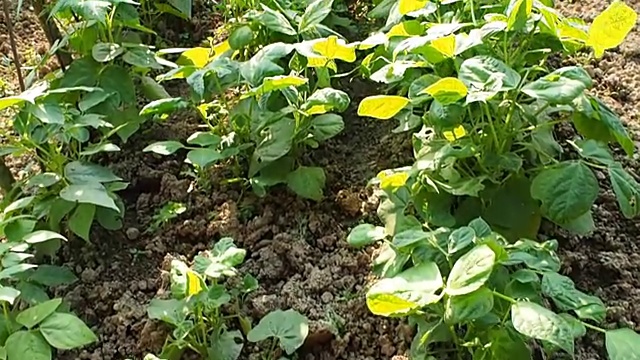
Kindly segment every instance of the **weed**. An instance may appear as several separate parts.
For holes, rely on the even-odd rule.
[[[168,202],[160,208],[157,213],[153,215],[151,224],[149,226],[146,232],[149,233],[154,233],[163,227],[167,224],[172,220],[176,218],[187,210],[186,206],[181,203],[172,202]]]

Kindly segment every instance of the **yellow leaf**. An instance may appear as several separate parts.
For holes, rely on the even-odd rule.
[[[4,98],[0,98],[0,110],[7,108],[11,106],[19,104],[25,101],[25,100],[18,97],[6,97]]]
[[[335,61],[325,57],[308,57],[307,60],[307,66],[312,68],[325,67],[337,72],[337,66],[335,62]]]
[[[468,91],[467,87],[465,86],[463,82],[456,78],[448,77],[439,80],[418,93],[421,94],[428,94],[441,103],[445,105],[455,102],[463,98],[467,95]]]
[[[447,36],[431,41],[431,46],[447,57],[452,58],[455,54],[455,46],[456,44],[455,35],[452,34]]]
[[[331,36],[312,45],[312,49],[319,54],[329,59],[338,59],[347,62],[354,62],[356,59],[355,47],[346,45],[343,39],[338,39],[337,36]]]
[[[253,96],[260,96],[267,93],[279,90],[284,89],[291,86],[297,87],[306,84],[309,80],[306,78],[299,77],[292,75],[282,75],[278,76],[268,77],[264,79],[262,84],[256,88],[242,95],[241,99],[247,98]]]
[[[597,59],[602,56],[605,50],[616,47],[621,44],[624,39],[635,25],[637,18],[636,12],[630,7],[623,2],[619,1],[614,1],[606,10],[596,17],[589,31],[587,45],[593,47]]]
[[[176,62],[176,64],[186,66],[193,65],[199,68],[206,66],[209,61],[211,49],[202,47],[195,47],[197,48],[192,48],[183,52],[180,56]]]
[[[208,116],[208,109],[210,108],[210,104],[209,103],[205,103],[198,106],[197,105],[197,110],[199,114],[203,120],[206,120]]]
[[[387,190],[393,190],[404,186],[409,178],[409,174],[405,172],[396,173],[389,175],[382,171],[378,176],[381,182],[380,183],[381,188]]]
[[[376,295],[367,296],[366,302],[369,309],[373,314],[383,316],[389,316],[403,314],[407,313],[418,308],[418,304],[400,298],[391,294],[374,294]]]
[[[458,139],[462,138],[467,135],[466,131],[462,125],[460,125],[451,131],[445,131],[443,134],[446,139],[450,142],[454,142]]]
[[[371,117],[383,120],[390,119],[403,109],[409,102],[409,99],[404,97],[399,96],[378,95],[367,97],[360,102],[358,109],[358,115]]]
[[[323,114],[330,110],[331,108],[330,106],[326,105],[314,105],[309,108],[309,109],[305,111],[308,115],[314,115]]]
[[[578,41],[584,43],[588,41],[588,36],[587,32],[583,29],[579,27],[580,24],[574,22],[568,19],[564,19],[558,23],[557,29],[557,33],[558,37],[562,40],[571,40]]]
[[[399,10],[400,14],[405,15],[414,11],[419,10],[425,7],[429,1],[427,0],[400,0],[399,3]]]
[[[397,36],[402,36],[406,37],[416,35],[422,35],[424,32],[424,27],[419,21],[413,20],[409,20],[411,21],[406,21],[396,25],[391,28],[387,33],[387,37],[389,38]]]
[[[218,44],[213,47],[213,55],[210,60],[214,59],[215,58],[232,49],[231,48],[230,45],[228,41],[221,42],[223,43]]]
[[[190,270],[187,273],[187,296],[192,296],[197,294],[201,292],[203,288],[202,289],[202,285],[201,280],[197,274]]]

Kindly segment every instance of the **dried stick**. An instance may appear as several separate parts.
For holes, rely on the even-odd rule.
[[[23,77],[22,76],[20,60],[18,56],[18,51],[12,24],[11,13],[8,0],[3,0],[3,3],[5,19],[10,39],[10,43],[13,54],[16,70],[21,92],[24,92],[26,89]]]

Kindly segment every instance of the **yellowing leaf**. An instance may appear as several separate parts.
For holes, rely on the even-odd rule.
[[[405,172],[396,173],[389,175],[382,171],[378,176],[381,182],[380,184],[381,188],[386,190],[388,189],[393,190],[404,186],[409,178],[409,174]]]
[[[358,109],[358,115],[371,117],[383,120],[390,119],[403,109],[409,102],[409,99],[404,97],[398,96],[377,95],[367,97],[360,102]]]
[[[258,87],[242,95],[241,99],[247,98],[253,96],[260,96],[267,93],[279,90],[284,89],[291,86],[296,87],[306,84],[309,80],[306,78],[299,77],[292,75],[282,75],[278,76],[268,77],[264,79],[262,84]]]
[[[374,315],[388,316],[407,313],[419,307],[416,303],[405,300],[390,294],[377,294],[372,296],[367,297],[366,301],[369,309]]]
[[[451,35],[446,36],[432,41],[430,45],[441,53],[447,57],[452,58],[455,54],[455,49],[456,41],[455,35],[451,34]]]
[[[624,39],[635,25],[637,18],[636,12],[622,1],[614,1],[606,10],[596,17],[589,31],[588,45],[594,48],[595,55],[597,58],[601,57],[606,49],[613,48],[621,44]]]
[[[356,59],[355,47],[346,45],[343,39],[338,39],[337,36],[330,36],[330,37],[315,43],[312,47],[313,50],[324,57],[331,59],[338,59],[347,62],[354,62]]]
[[[586,31],[576,26],[579,25],[567,20],[563,20],[562,22],[558,23],[557,28],[557,33],[558,37],[562,40],[569,40],[578,41],[584,43],[588,41],[588,35]]]
[[[323,114],[330,110],[331,108],[331,106],[325,105],[313,105],[315,106],[311,106],[308,110],[304,111],[309,115],[312,115]]]
[[[429,1],[427,0],[400,0],[399,3],[399,10],[400,14],[405,15],[414,11],[419,10],[425,7]]]
[[[187,273],[187,296],[190,296],[195,295],[201,292],[203,288],[202,287],[201,280],[197,274],[190,270]]]
[[[436,100],[445,105],[455,102],[463,98],[467,95],[468,91],[467,87],[465,86],[463,82],[456,78],[448,77],[439,80],[433,84],[421,91],[419,94],[428,94],[435,98]]]
[[[462,138],[467,135],[466,131],[462,125],[460,125],[451,131],[446,131],[442,134],[449,142],[453,142],[457,140],[458,139]]]
[[[203,120],[206,120],[208,116],[208,109],[209,109],[211,105],[209,103],[205,103],[198,106],[197,107],[198,114],[200,115]]]
[[[413,20],[409,20],[411,21],[406,21],[396,25],[391,28],[387,33],[387,39],[395,36],[402,36],[406,37],[416,35],[422,35],[424,32],[424,27],[419,21]]]
[[[176,62],[176,64],[181,65],[193,65],[199,68],[206,66],[209,61],[211,49],[202,47],[195,47],[197,48],[192,48],[183,52],[180,56]]]
[[[210,60],[211,60],[230,50],[231,50],[230,44],[229,44],[228,40],[214,46],[213,48],[213,52],[214,54]]]
[[[307,60],[307,66],[310,67],[314,68],[321,67],[326,67],[335,71],[337,71],[337,66],[335,62],[335,61],[325,57],[308,57]]]
[[[18,97],[6,97],[4,98],[0,98],[0,110],[7,108],[11,106],[19,104],[25,101],[25,100]]]

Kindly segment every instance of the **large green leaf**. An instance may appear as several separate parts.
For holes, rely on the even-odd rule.
[[[573,121],[578,131],[585,137],[591,139],[608,142],[614,140],[624,149],[628,156],[633,156],[635,145],[624,127],[620,118],[614,111],[598,98],[587,96],[585,101],[580,101],[579,111],[574,113]],[[583,100],[585,98],[577,98]]]
[[[61,79],[59,86],[62,87],[67,87],[86,86],[91,87],[97,84],[98,80],[100,65],[89,56],[73,61]],[[63,1],[58,1],[57,4],[61,3]]]
[[[319,167],[306,167],[302,166],[287,175],[287,184],[290,189],[300,196],[317,201],[321,200],[323,196],[323,189],[325,185],[326,177],[323,169]]]
[[[501,79],[501,86],[495,91],[505,91],[515,89],[521,81],[521,77],[518,73],[503,62],[493,57],[483,55],[471,58],[464,61],[461,66],[458,75],[459,79],[470,89],[484,89],[489,82],[497,76]]]
[[[586,90],[592,86],[592,81],[588,73],[582,67],[574,66],[559,69],[537,80],[526,85],[522,88],[522,92],[534,98],[542,100],[554,104],[569,104]]]
[[[106,93],[115,93],[114,100],[114,104],[117,106],[122,103],[129,104],[134,104],[136,101],[136,93],[132,77],[124,67],[119,65],[109,65],[100,72],[99,81],[99,85]]]
[[[72,284],[78,280],[78,279],[70,269],[66,267],[45,264],[37,267],[33,273],[29,277],[29,281],[49,287]]]
[[[303,106],[304,111],[310,115],[321,114],[331,111],[342,112],[346,110],[350,102],[349,96],[345,92],[331,88],[323,88],[315,91],[312,95],[307,98],[307,100]]]
[[[98,183],[89,183],[85,184],[73,184],[68,186],[61,190],[60,195],[61,198],[70,202],[74,202],[92,204],[112,209],[118,211],[120,211],[104,186]]]
[[[416,310],[439,301],[442,295],[439,292],[443,285],[443,280],[437,265],[432,262],[424,262],[405,271],[393,277],[381,279],[372,286],[366,294],[367,304],[371,312],[377,315],[388,316],[404,316]]]
[[[208,148],[203,148],[191,150],[187,155],[187,161],[192,164],[201,168],[205,167],[224,158],[223,154],[216,150]]]
[[[101,62],[108,62],[113,60],[124,52],[124,48],[118,44],[112,43],[104,43],[100,42],[95,44],[92,49],[92,56],[96,61]]]
[[[279,42],[280,43],[274,43],[266,46],[259,51],[248,61],[241,65],[240,70],[242,77],[254,86],[258,86],[265,77],[284,74],[284,70],[280,65],[276,64],[276,61],[289,54],[295,48],[292,45]]]
[[[230,34],[229,39],[229,44],[232,49],[237,50],[241,49],[250,44],[254,39],[254,33],[250,26],[246,25],[237,28]]]
[[[314,26],[320,24],[331,12],[333,0],[314,0],[309,4],[301,18],[299,22],[298,31],[300,33],[313,29]]]
[[[477,290],[484,285],[489,278],[495,264],[496,254],[487,244],[477,246],[461,257],[455,262],[447,280],[447,284],[445,290],[448,295],[453,296],[468,294]]]
[[[536,339],[548,342],[564,350],[572,356],[574,352],[573,332],[572,327],[565,320],[553,312],[535,303],[529,302],[517,302],[511,306],[511,318],[514,328],[523,335]]]
[[[599,298],[584,293],[576,289],[573,281],[568,277],[552,272],[546,272],[542,279],[541,287],[544,295],[552,299],[554,303],[560,311],[575,311],[578,316],[583,319],[589,319],[598,322],[603,321],[606,316],[606,308],[603,302]]]
[[[292,36],[297,33],[285,16],[281,13],[270,8],[264,4],[260,4],[262,8],[263,12],[257,16],[256,20],[270,30]]]
[[[291,149],[294,133],[294,121],[289,118],[284,118],[279,120],[275,123],[262,131],[262,140],[258,142],[254,155],[256,157],[262,162],[271,162],[276,160],[287,154]]]
[[[6,347],[7,360],[23,360],[27,359],[32,360],[51,360],[52,356],[51,349],[49,345],[41,335],[35,332],[20,330],[10,335],[6,340],[5,349]]]
[[[528,360],[532,358],[531,350],[527,344],[522,338],[522,336],[517,333],[510,327],[493,328],[489,333],[491,338],[491,345],[490,350],[491,354],[489,358],[492,360],[510,360],[519,359]]]
[[[318,141],[324,141],[329,139],[335,136],[341,132],[344,128],[344,122],[342,116],[335,114],[324,114],[316,117],[312,120],[311,127],[311,133],[314,139]]]
[[[589,167],[578,161],[567,162],[541,172],[534,178],[531,188],[531,194],[533,198],[542,201],[541,209],[543,214],[552,221],[559,223],[566,223],[579,217],[590,210],[597,197],[599,188],[597,179]]]
[[[65,118],[63,110],[59,104],[55,103],[47,102],[42,103],[37,103],[34,105],[29,105],[26,109],[42,122],[46,124],[60,124],[60,125],[65,123]]]
[[[188,18],[191,18],[192,14],[192,1],[194,0],[168,0],[168,2],[172,5]]]
[[[211,360],[237,360],[242,352],[243,344],[243,337],[241,332],[237,330],[231,331],[226,331],[226,330],[218,335],[213,335],[211,341],[211,346],[209,349],[209,355],[212,356]]]
[[[618,202],[624,216],[630,219],[640,215],[640,186],[633,176],[626,172],[619,163],[613,163],[608,169],[610,180]]]
[[[94,204],[90,204],[82,203],[77,206],[75,210],[69,218],[68,223],[69,229],[74,233],[79,236],[84,240],[88,242],[90,241],[90,237],[89,237],[91,226],[93,222],[96,211],[96,207]]]
[[[606,348],[610,360],[640,360],[640,335],[632,330],[627,328],[622,329],[609,330],[605,332],[606,340]]]
[[[571,143],[576,149],[582,157],[589,160],[593,160],[604,165],[611,165],[615,162],[613,156],[610,151],[606,144],[592,139],[586,140],[578,140]]]
[[[122,180],[121,178],[115,175],[106,167],[95,164],[76,161],[66,164],[64,171],[65,177],[73,184],[104,183]]]
[[[254,342],[258,342],[273,337],[277,339],[281,348],[289,355],[293,354],[304,342],[309,332],[308,321],[303,315],[291,309],[286,311],[277,310],[270,313],[263,317],[260,321],[247,335],[247,340]]]
[[[168,299],[170,300],[152,299],[147,309],[147,312],[150,319],[159,320],[178,327],[184,320],[188,311],[188,309],[184,300]]]
[[[350,246],[361,247],[369,245],[377,241],[381,240],[385,238],[385,231],[383,227],[376,226],[369,224],[360,224],[351,230],[347,238],[347,242],[348,242]]]
[[[41,333],[50,345],[58,349],[63,350],[67,350],[85,346],[98,340],[95,334],[77,317],[71,314],[63,313],[54,313],[42,321],[39,328]]]
[[[457,296],[452,296],[448,297],[445,306],[445,312],[444,314],[445,322],[449,324],[455,324],[477,319],[482,317],[489,313],[493,309],[494,301],[492,291],[485,287],[480,288],[480,289],[468,294]]]
[[[59,307],[62,302],[62,299],[54,299],[45,302],[41,304],[28,308],[19,313],[16,317],[16,321],[20,324],[28,328],[32,328],[37,325],[54,312]]]

